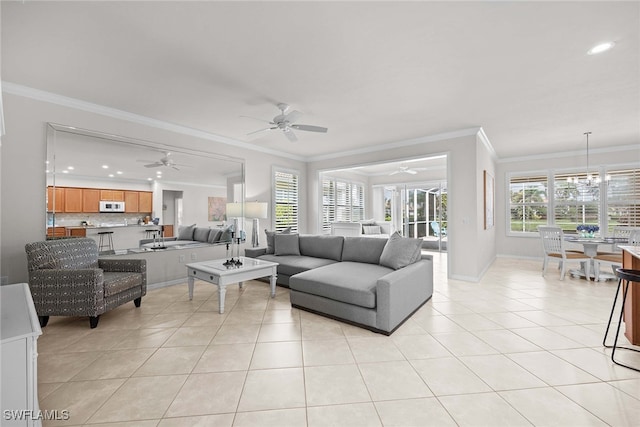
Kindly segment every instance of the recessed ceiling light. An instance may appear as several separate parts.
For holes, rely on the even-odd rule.
[[[67,169],[70,170],[74,170],[74,167],[72,166],[68,166]]]
[[[108,169],[110,167],[107,165],[102,165],[103,170],[104,169]]]
[[[124,173],[122,171],[118,171],[116,172],[118,175],[122,175]]]
[[[150,177],[146,179],[149,181],[150,181],[154,180]]]
[[[114,176],[114,174],[109,174],[108,176],[111,178],[115,177]]]
[[[606,42],[597,45],[591,48],[587,53],[590,55],[592,55],[604,52],[609,50],[614,47],[615,43],[613,42]]]

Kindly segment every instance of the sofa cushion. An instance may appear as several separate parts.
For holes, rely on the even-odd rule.
[[[341,260],[342,256],[344,237],[342,236],[324,235],[301,235],[299,244],[300,248],[300,254],[313,257],[331,259],[337,261]]]
[[[375,239],[364,237],[345,237],[344,242],[342,256],[342,261],[362,262],[372,264],[380,264],[380,258],[387,241],[384,239]]]
[[[274,246],[274,239],[276,234],[290,234],[291,232],[291,227],[288,227],[281,231],[281,232],[265,230],[267,246],[267,250],[266,253],[269,254],[273,254],[275,253]]]
[[[381,227],[378,225],[363,225],[363,234],[367,235],[380,234],[381,234]]]
[[[222,234],[222,230],[218,229],[211,229],[208,236],[207,242],[210,243],[214,243],[218,242],[220,237]]]
[[[140,287],[142,283],[142,273],[126,272],[103,272],[104,278],[104,297],[107,297],[115,295],[121,292],[137,286]]]
[[[416,262],[420,259],[421,255],[422,239],[406,238],[400,236],[398,232],[395,232],[387,241],[380,257],[380,265],[382,265],[396,270]]]
[[[298,234],[287,234],[279,233],[274,236],[274,247],[275,255],[279,256],[288,255],[301,255],[299,245],[299,238]]]
[[[279,276],[291,276],[312,269],[336,263],[337,261],[322,258],[318,258],[303,256],[279,256],[272,254],[258,256],[259,259],[278,263],[277,271]]]
[[[376,287],[378,279],[393,271],[389,267],[355,262],[340,262],[297,274],[291,278],[289,284],[291,289],[297,291],[315,295],[367,308],[376,308]]]
[[[196,241],[203,242],[207,243],[211,229],[203,227],[195,227],[193,234],[193,240]]]
[[[96,241],[91,238],[76,238],[74,239],[63,239],[29,243],[25,246],[28,262],[28,270],[32,271],[40,269],[73,269],[98,268],[98,249]]]
[[[179,226],[178,231],[178,240],[193,240],[193,237],[196,226],[196,224],[193,224],[189,226]]]

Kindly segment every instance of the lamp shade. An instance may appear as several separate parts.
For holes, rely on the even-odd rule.
[[[247,202],[245,205],[245,217],[254,219],[252,218],[264,219],[268,217],[268,203],[264,202],[259,202]]]
[[[235,202],[233,203],[227,203],[226,206],[226,214],[227,218],[238,218],[243,216],[243,205],[244,204]]]

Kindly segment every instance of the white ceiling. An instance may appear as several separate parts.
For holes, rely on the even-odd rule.
[[[135,2],[1,2],[2,80],[184,126],[309,159],[351,149],[373,148],[377,145],[482,126],[499,158],[581,150],[585,148],[584,131],[593,131],[590,144],[593,149],[639,144],[640,138],[640,2],[270,2]],[[299,123],[329,127],[328,134],[297,132],[300,141],[291,144],[278,130],[251,141],[245,134],[264,127],[264,123],[241,115],[271,120],[278,112],[276,103],[285,102],[305,113]],[[585,53],[598,42],[615,40],[615,49],[592,57]]]

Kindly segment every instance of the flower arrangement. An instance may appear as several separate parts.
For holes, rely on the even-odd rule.
[[[581,224],[576,227],[576,230],[580,233],[582,237],[593,237],[595,233],[599,231],[599,226],[595,225],[583,224]]]

